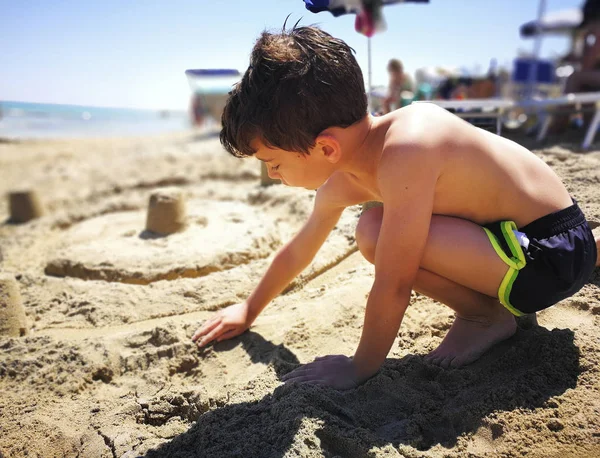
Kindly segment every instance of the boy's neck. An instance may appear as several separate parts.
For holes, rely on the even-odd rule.
[[[339,163],[339,171],[345,172],[354,176],[360,181],[367,181],[375,175],[380,156],[381,150],[377,145],[381,143],[380,128],[382,119],[366,115],[363,119],[352,125],[347,128],[340,129],[336,134],[342,150],[342,159]]]

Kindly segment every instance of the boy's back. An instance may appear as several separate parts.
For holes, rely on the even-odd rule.
[[[427,179],[435,175],[435,189],[432,213],[463,218],[482,225],[500,220],[511,220],[521,227],[542,216],[569,206],[571,198],[558,177],[547,164],[523,147],[512,141],[477,128],[433,104],[427,103],[417,103],[374,120],[375,137],[371,147],[373,156],[396,155],[401,159],[393,161],[384,161],[386,167],[391,163],[400,170],[411,166],[411,174]],[[347,186],[355,185],[366,192],[357,199],[355,189],[349,194],[353,197],[346,204],[351,205],[367,200],[379,200],[385,203],[375,184],[376,173],[361,183],[351,180],[344,180]],[[410,151],[408,155],[420,155],[420,160],[401,160],[405,151]],[[398,188],[402,189],[403,183],[398,182]],[[334,192],[339,193],[341,189],[337,186]]]

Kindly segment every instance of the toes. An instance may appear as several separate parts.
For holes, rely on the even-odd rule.
[[[462,367],[471,363],[478,359],[481,355],[479,354],[466,354],[455,358],[451,363],[451,367],[454,368]]]
[[[443,355],[439,355],[439,354],[435,356],[429,361],[433,364],[439,366],[442,361],[443,361],[444,357]]]
[[[439,352],[439,347],[438,347],[426,355],[425,355],[424,359],[429,362],[432,362],[437,356]]]
[[[438,347],[424,357],[425,361],[432,364],[445,368],[453,367],[454,361],[455,360],[461,361],[454,352],[449,352],[448,349]]]
[[[443,368],[445,369],[449,368],[451,363],[455,358],[455,356],[453,355],[449,355],[444,358],[441,361],[439,365]]]
[[[453,368],[458,368],[463,366],[464,364],[465,366],[464,358],[459,357],[455,357],[450,363],[450,367]]]

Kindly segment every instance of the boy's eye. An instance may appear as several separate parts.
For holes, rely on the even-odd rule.
[[[276,165],[278,166],[272,166],[272,170],[275,171],[277,171],[279,169],[280,165]]]

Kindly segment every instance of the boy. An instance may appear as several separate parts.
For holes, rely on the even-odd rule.
[[[316,28],[302,27],[278,34],[263,33],[254,46],[247,72],[231,92],[222,117],[221,142],[228,151],[238,157],[253,156],[267,164],[270,176],[288,185],[317,189],[313,213],[298,234],[279,251],[261,281],[245,302],[227,307],[203,324],[191,338],[200,346],[237,336],[246,330],[269,302],[310,263],[346,207],[369,201],[380,201],[384,205],[364,211],[355,230],[358,247],[366,259],[375,264],[375,280],[367,302],[362,335],[354,357],[327,356],[300,367],[285,376],[284,381],[325,384],[341,389],[353,388],[375,374],[391,349],[413,289],[453,308],[457,318],[440,346],[427,357],[430,361],[443,367],[458,367],[476,360],[491,346],[512,336],[516,329],[514,315],[537,312],[580,290],[597,264],[600,241],[594,239],[586,220],[555,173],[539,158],[516,143],[477,128],[431,103],[414,104],[378,118],[369,116],[362,74],[349,46]]]

